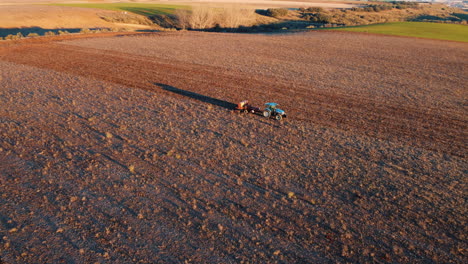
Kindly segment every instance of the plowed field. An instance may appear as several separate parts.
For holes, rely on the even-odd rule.
[[[0,257],[6,263],[43,262],[245,263],[426,262],[461,263],[466,257],[466,115],[468,46],[463,43],[334,32],[320,32],[278,35],[203,33],[184,32],[57,41],[43,40],[3,44],[0,48]],[[289,116],[281,122],[256,115],[235,113],[231,109],[235,103],[246,98],[257,107],[268,101],[278,102]]]

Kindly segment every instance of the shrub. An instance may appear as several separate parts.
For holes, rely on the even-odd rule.
[[[271,8],[266,10],[268,11],[266,12],[267,16],[278,18],[276,17],[282,17],[288,15],[289,12],[288,9],[282,8]]]
[[[388,10],[394,9],[391,7],[393,6],[387,5],[381,5],[380,7],[383,11]]]
[[[79,33],[82,34],[87,34],[91,33],[91,30],[87,28],[82,28]]]
[[[176,10],[174,17],[171,17],[171,24],[169,24],[165,27],[185,29],[189,28],[192,29],[211,29],[216,31],[238,29],[243,26],[253,25],[256,21],[255,13],[252,10],[240,8],[235,6],[226,6],[222,8],[211,8],[204,6],[201,6],[192,8],[191,12],[186,10]]]
[[[398,9],[417,8],[419,7],[418,3],[414,2],[399,2],[393,1],[395,2],[389,2],[389,4],[372,4],[361,8],[355,7],[354,7],[349,10],[356,12],[379,12],[381,11],[390,10],[394,8]]]
[[[190,28],[195,29],[204,29],[212,27],[214,24],[214,18],[215,16],[213,10],[207,7],[197,7],[193,9],[188,22]]]
[[[323,23],[329,23],[331,22],[331,18],[330,16],[323,13],[319,13],[312,15],[309,20],[314,22]]]
[[[186,10],[178,9],[177,9],[175,13],[177,20],[178,27],[182,28],[180,29],[185,29],[188,27],[189,27],[190,16],[190,12]]]
[[[69,32],[65,30],[64,31],[60,30],[58,31],[58,35],[65,35],[69,34]]]
[[[324,9],[320,7],[310,7],[306,9],[306,11],[314,13],[319,13],[324,11]]]
[[[35,33],[30,33],[26,36],[30,38],[36,37],[39,37],[39,34]]]
[[[20,32],[15,35],[15,39],[19,39],[24,38],[24,35]]]
[[[10,34],[5,37],[5,40],[16,40],[20,39],[24,37],[22,33],[18,32],[20,33],[15,34],[17,35]]]
[[[157,14],[150,17],[149,18],[151,19],[152,23],[157,25],[163,28],[173,28],[178,26],[178,22],[176,15],[168,14],[170,15],[162,14]]]
[[[391,2],[389,3],[391,3],[393,8],[401,9],[414,8],[415,8],[419,7],[419,3],[415,2],[396,1],[395,1]]]
[[[243,21],[250,18],[251,14],[251,13],[246,10],[241,9],[232,7],[233,8],[224,8],[221,13],[219,17],[220,26],[226,28],[237,28],[241,25]]]
[[[47,31],[47,33],[46,31],[44,35],[47,36],[55,36],[56,34],[52,31]]]

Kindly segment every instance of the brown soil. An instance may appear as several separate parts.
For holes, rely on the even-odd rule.
[[[316,32],[288,35],[249,35],[198,33],[167,33],[54,42],[21,42],[0,46],[0,259],[7,263],[42,262],[194,262],[228,263],[237,262],[271,263],[378,262],[430,262],[459,263],[466,259],[466,88],[467,45],[462,43],[332,32]],[[243,98],[258,106],[267,101],[277,101],[289,116],[280,122],[253,115],[242,115],[227,109]]]

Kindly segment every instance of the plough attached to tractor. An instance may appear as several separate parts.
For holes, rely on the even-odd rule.
[[[237,110],[243,113],[251,113],[255,114],[262,115],[267,118],[271,117],[276,119],[277,120],[281,120],[286,117],[286,115],[285,111],[278,108],[277,109],[278,104],[276,103],[265,103],[265,109],[263,110],[259,109],[261,108],[255,107],[250,105],[248,100],[244,100],[240,102],[236,106],[235,110]]]

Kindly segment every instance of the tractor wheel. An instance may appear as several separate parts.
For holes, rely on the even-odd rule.
[[[282,120],[282,115],[277,115],[276,114],[275,119],[279,121]]]
[[[271,111],[267,110],[263,111],[263,116],[267,118],[269,118],[271,115]]]

